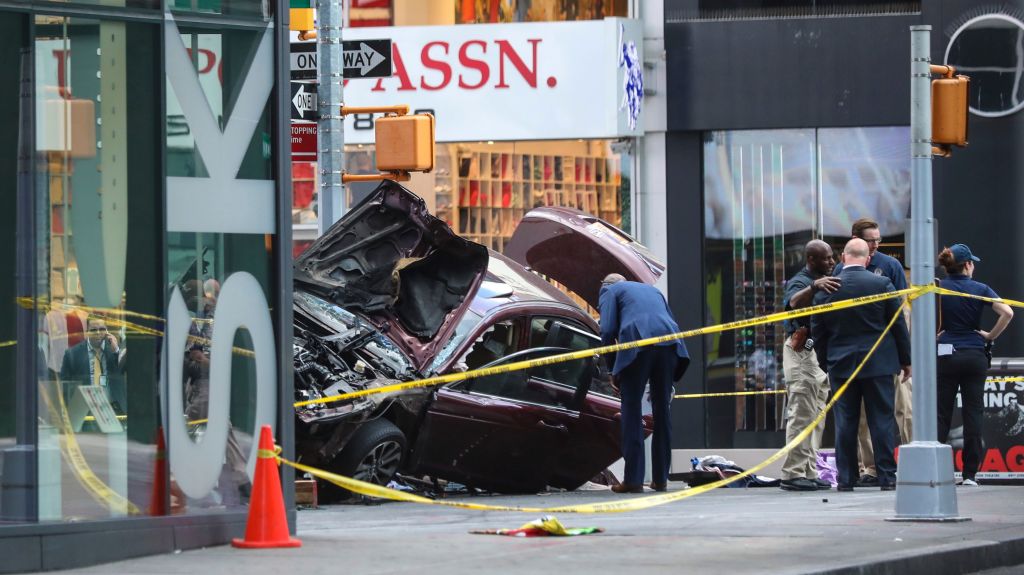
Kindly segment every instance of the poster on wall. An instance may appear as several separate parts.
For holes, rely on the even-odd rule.
[[[1024,382],[986,381],[985,385],[982,430],[982,453],[980,469],[977,475],[977,479],[1024,481],[1024,406],[1020,403],[1024,395]],[[963,458],[963,436],[962,417],[960,412],[961,398],[958,394],[948,443],[953,447],[956,476],[961,477]]]

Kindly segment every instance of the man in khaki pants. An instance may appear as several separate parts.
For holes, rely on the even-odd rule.
[[[867,242],[869,250],[869,261],[866,267],[867,271],[887,277],[898,291],[909,287],[903,265],[896,259],[876,250],[882,241],[878,223],[868,218],[861,218],[852,223],[851,238],[859,238]],[[861,476],[858,481],[858,486],[878,486],[878,482],[873,450],[866,419],[866,410],[862,405],[858,436],[858,450]],[[895,378],[895,416],[900,438],[900,445],[911,442],[912,421],[911,382],[909,378],[902,382],[898,374]],[[909,329],[911,323],[906,307],[903,315]],[[840,263],[832,273],[838,276],[844,264]]]
[[[786,321],[787,337],[783,350],[783,368],[787,391],[787,423],[786,438],[787,444],[810,424],[825,406],[829,391],[827,376],[820,368],[813,348],[814,342],[809,336],[809,317]],[[832,248],[822,240],[813,240],[805,246],[806,266],[786,283],[784,302],[786,310],[808,307],[819,290],[832,293],[840,287],[839,279],[827,275],[835,264]],[[831,484],[818,478],[816,467],[817,452],[820,447],[824,424],[822,420],[810,436],[788,453],[783,463],[781,489],[791,491],[808,491],[831,488]]]

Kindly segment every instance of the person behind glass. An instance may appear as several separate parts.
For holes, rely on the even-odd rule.
[[[834,392],[851,377],[862,362],[862,367],[835,405],[836,458],[838,474],[837,491],[851,491],[858,479],[857,428],[863,401],[871,439],[880,488],[886,491],[895,489],[896,462],[894,456],[896,429],[894,414],[894,376],[900,371],[904,377],[910,377],[910,341],[898,298],[890,298],[881,301],[814,315],[811,319],[811,331],[819,364],[827,371]],[[846,244],[843,255],[845,266],[840,276],[841,286],[834,294],[819,292],[813,299],[814,306],[895,291],[890,280],[865,270],[869,257],[868,243],[856,237]],[[869,359],[864,360],[894,315],[897,319]]]
[[[963,486],[977,486],[976,475],[981,461],[982,449],[981,431],[983,412],[984,384],[989,363],[985,345],[995,341],[1013,318],[1013,309],[1003,302],[988,302],[967,297],[946,295],[940,298],[940,320],[937,351],[937,393],[938,441],[947,442],[957,392],[961,395],[964,432],[963,467]],[[980,261],[965,244],[955,244],[939,253],[939,262],[948,275],[939,283],[942,288],[973,295],[995,298],[999,297],[989,286],[973,279],[975,263]],[[997,316],[996,322],[989,332],[980,329],[982,311],[990,306]]]
[[[645,461],[641,402],[645,388],[650,382],[654,427],[652,446],[652,480],[650,487],[656,491],[666,491],[671,460],[671,429],[670,408],[674,393],[673,381],[682,377],[689,363],[688,351],[681,340],[673,340],[659,345],[623,350],[605,357],[611,367],[613,382],[618,388],[621,400],[621,447],[625,464],[623,482],[611,488],[616,493],[642,493]],[[599,298],[601,336],[603,344],[626,343],[680,332],[665,298],[656,287],[643,283],[628,281],[620,274],[609,274],[602,282]]]
[[[99,386],[104,388],[114,410],[117,414],[124,414],[126,406],[126,391],[119,358],[119,344],[116,336],[108,332],[105,320],[97,316],[89,316],[86,321],[86,338],[66,351],[62,363],[60,373],[65,401],[70,402],[76,386]]]
[[[785,321],[785,327],[788,335],[783,350],[783,370],[787,393],[787,411],[786,444],[791,441],[812,422],[825,406],[829,391],[827,376],[819,367],[814,352],[814,341],[810,336],[810,317],[803,317]],[[786,282],[783,303],[786,311],[809,307],[816,292],[833,293],[841,286],[839,278],[827,276],[835,264],[832,248],[825,241],[815,239],[805,245],[806,266]],[[831,484],[819,478],[816,470],[817,452],[820,447],[824,424],[823,419],[812,434],[786,454],[782,468],[780,489],[791,491],[809,491],[831,488]]]
[[[208,304],[208,298],[203,298],[203,284],[197,279],[190,279],[181,284],[182,295],[191,316],[184,366],[186,416],[190,422],[207,418],[209,399],[210,346],[212,335],[212,310]]]
[[[902,265],[898,260],[877,250],[882,241],[879,223],[869,218],[861,218],[853,222],[851,229],[851,238],[863,239],[868,244],[869,259],[865,269],[869,272],[888,278],[896,290],[902,290],[908,287],[907,278]],[[859,486],[878,486],[878,474],[874,464],[874,455],[866,417],[867,409],[862,404],[858,432],[858,453],[860,464]],[[912,392],[910,379],[901,379],[897,377],[895,381],[895,400],[894,409],[899,437],[899,443],[904,444],[912,441]],[[839,263],[832,272],[834,276],[840,275],[844,263]],[[909,328],[909,314],[905,309],[904,318]]]

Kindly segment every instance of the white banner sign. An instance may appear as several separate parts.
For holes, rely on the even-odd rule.
[[[344,103],[353,106],[408,104],[413,111],[431,111],[437,118],[437,141],[523,140],[600,138],[642,135],[642,29],[639,20],[612,18],[599,21],[376,28],[348,28],[343,31],[344,40],[387,38],[392,40],[394,73],[390,78],[345,80]],[[373,143],[373,122],[369,114],[345,118],[345,143]]]

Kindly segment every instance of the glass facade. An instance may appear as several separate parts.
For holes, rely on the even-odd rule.
[[[39,519],[44,520],[105,517],[141,512],[151,495],[158,423],[159,327],[154,320],[162,315],[160,209],[161,184],[157,167],[160,144],[158,53],[158,25],[54,16],[36,16],[34,25],[37,201],[45,203],[45,216],[37,221],[38,257],[36,265],[44,289],[37,295],[42,367],[39,376]]]
[[[250,492],[257,426],[271,423],[280,443],[290,437],[291,416],[279,419],[277,401],[284,384],[278,370],[279,334],[291,334],[286,297],[279,284],[287,258],[279,252],[280,208],[289,191],[279,180],[285,119],[273,112],[283,34],[275,31],[273,2],[169,2],[174,18],[162,17],[162,3],[128,0],[123,17],[85,3],[74,8],[0,12],[0,102],[7,117],[0,125],[0,238],[0,340],[0,538],[3,524],[74,522],[136,516],[244,513]],[[95,555],[117,557],[116,547]],[[196,541],[214,542],[205,530]]]
[[[803,247],[811,239],[822,238],[839,251],[850,236],[851,223],[866,216],[879,222],[885,242],[879,249],[902,260],[910,197],[909,128],[903,127],[817,129],[709,132],[704,143],[705,266],[706,326],[782,311],[785,281],[804,266]],[[719,334],[708,338],[706,387],[709,392],[784,389],[781,348],[786,336],[780,323]],[[759,442],[750,434],[782,430],[785,422],[783,397],[771,395],[736,398],[730,410],[714,405],[708,414],[709,447],[751,447]]]
[[[265,98],[258,102],[246,102],[241,93],[254,67],[271,64],[259,61],[258,48],[265,35],[262,29],[217,30],[179,26],[180,43],[185,47],[204,98],[196,102],[183,93],[187,91],[172,85],[169,77],[167,116],[168,131],[166,153],[168,176],[182,180],[212,178],[206,161],[236,161],[239,166],[235,181],[268,181],[272,179],[270,102]],[[171,414],[184,422],[190,442],[202,443],[211,423],[211,374],[214,325],[222,286],[236,271],[253,275],[265,295],[271,293],[273,257],[263,233],[219,233],[209,221],[196,222],[199,213],[217,209],[218,204],[198,196],[187,198],[182,219],[169,221],[171,230],[167,239],[167,276],[171,289],[180,293],[189,315],[189,336],[181,366],[181,379],[170,382],[182,390],[183,403],[180,413]],[[245,505],[252,486],[246,472],[247,456],[253,447],[257,405],[257,372],[252,336],[247,329],[240,329],[233,335],[230,372],[229,427],[226,446],[213,490],[199,497],[182,492],[180,504],[193,509],[222,509]],[[233,138],[228,147],[236,149],[231,160],[212,153],[209,145],[199,141],[203,134],[188,128],[187,122],[199,116],[191,109],[207,105],[219,125],[228,126],[236,113],[253,112],[251,131],[232,133],[225,129],[224,138]],[[259,201],[257,191],[241,188],[240,200]],[[171,131],[170,126],[184,123],[186,129]]]

